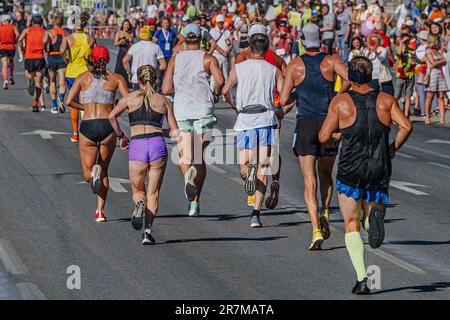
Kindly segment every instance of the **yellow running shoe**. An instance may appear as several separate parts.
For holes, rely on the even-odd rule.
[[[324,239],[321,231],[317,229],[313,231],[312,240],[311,244],[309,248],[310,251],[317,250],[321,250],[321,245],[324,241]]]
[[[253,207],[254,207],[256,199],[256,196],[254,195],[250,196],[247,197],[247,202],[248,206]]]
[[[323,209],[321,213],[320,212],[319,221],[320,229],[321,229],[324,240],[328,239],[329,238],[331,233],[329,223],[329,209]]]

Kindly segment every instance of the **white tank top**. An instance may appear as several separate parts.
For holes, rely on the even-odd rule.
[[[264,60],[250,59],[236,65],[237,78],[238,84],[237,83],[236,106],[239,113],[233,130],[240,131],[272,126],[278,123],[277,119],[274,112],[274,90],[276,82],[276,67]],[[254,113],[241,113],[243,109],[250,106],[256,106],[260,109],[266,109],[266,112]]]
[[[175,67],[173,80],[175,93],[174,100],[174,115],[177,120],[189,120],[205,118],[214,116],[214,99],[213,94],[210,88],[209,76],[204,70],[203,60],[205,52],[201,50],[187,50],[177,54],[175,58]]]

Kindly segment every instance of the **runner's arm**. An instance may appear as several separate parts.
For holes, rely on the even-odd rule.
[[[72,108],[74,108],[80,110],[84,110],[84,106],[78,101],[78,97],[81,90],[80,77],[77,77],[72,87],[67,95],[65,99],[65,104]]]
[[[348,90],[350,86],[350,83],[348,79],[348,69],[343,62],[340,57],[336,56],[335,55],[334,67],[335,73],[342,77],[343,81],[342,82],[342,87],[338,94],[340,94]]]
[[[49,43],[50,38],[49,33],[47,30],[44,34],[43,38],[43,42],[45,50],[48,52],[50,50]]]
[[[18,41],[18,39],[20,36],[19,30],[18,30],[17,26],[14,26],[14,30],[15,36],[16,41]]]
[[[179,132],[179,130],[176,119],[175,118],[173,110],[173,106],[172,102],[168,99],[166,98],[167,118],[168,123],[170,127],[170,130],[168,134],[168,137],[177,137]]]
[[[213,92],[216,96],[220,95],[220,93],[222,90],[225,82],[223,73],[219,66],[218,61],[214,56],[209,55],[208,59],[210,60],[209,63],[209,67],[211,75],[214,78],[216,85]]]
[[[212,38],[209,42],[211,46],[209,52],[207,53],[211,54],[216,50],[217,46],[217,44],[215,40],[213,39]]]
[[[163,81],[162,88],[162,93],[165,95],[170,95],[170,94],[174,93],[174,88],[173,79],[175,64],[175,56],[172,56],[167,67]]]
[[[235,102],[232,95],[231,90],[237,82],[237,77],[236,66],[233,66],[228,79],[225,84],[222,90],[222,94],[224,95],[226,100],[230,105],[231,107],[237,111],[236,108]]]
[[[292,103],[293,102],[293,98],[291,94],[292,91],[295,85],[294,79],[293,76],[293,70],[294,66],[293,61],[291,61],[286,70],[286,75],[284,79],[282,87],[280,93],[280,104],[284,106],[284,105],[288,105]]]
[[[126,81],[122,76],[118,75],[116,75],[118,80],[118,90],[120,93],[122,97],[128,96],[129,92],[128,86]]]
[[[391,118],[392,122],[398,126],[398,132],[394,141],[390,146],[389,151],[391,158],[394,158],[395,154],[406,141],[409,137],[413,129],[413,127],[411,123],[401,110],[398,103],[396,99],[392,97]]]
[[[113,109],[110,113],[108,118],[112,126],[117,137],[122,137],[124,134],[120,127],[120,125],[117,120],[118,117],[127,109],[128,105],[128,100],[131,98],[128,96],[120,99],[118,103]]]
[[[332,100],[330,104],[326,118],[318,135],[320,143],[324,144],[328,142],[339,127],[339,104],[340,96],[335,96]]]
[[[21,35],[19,36],[18,43],[19,47],[23,53],[24,52],[25,52],[24,40],[28,31],[28,28],[27,28],[23,30]]]
[[[128,52],[124,57],[122,61],[124,68],[128,75],[129,79],[131,79],[131,73],[130,62],[132,58],[132,57]]]
[[[159,59],[158,59],[160,67],[161,72],[162,71],[166,69],[167,68],[167,64],[165,59],[163,58]]]

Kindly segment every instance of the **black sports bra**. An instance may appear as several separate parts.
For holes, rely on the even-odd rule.
[[[128,113],[130,127],[137,125],[150,125],[158,128],[162,128],[164,118],[164,114],[154,111],[151,107],[147,109],[144,100],[141,105],[138,109]]]

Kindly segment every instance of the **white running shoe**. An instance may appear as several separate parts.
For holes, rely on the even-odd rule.
[[[8,88],[9,83],[8,80],[5,80],[3,85],[3,89],[5,90],[9,89]]]

